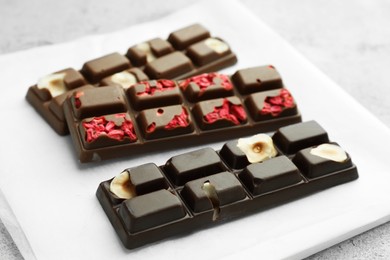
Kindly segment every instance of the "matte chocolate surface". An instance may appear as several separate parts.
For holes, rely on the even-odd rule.
[[[208,73],[195,76],[181,81],[163,80],[151,80],[137,83],[126,89],[118,86],[111,86],[75,91],[64,104],[64,110],[75,147],[80,162],[88,162],[163,150],[170,149],[203,143],[213,142],[263,132],[274,131],[282,126],[302,121],[297,106],[290,92],[281,84],[279,89],[263,91],[259,85],[257,93],[252,89],[251,94],[243,95],[238,90],[236,84],[229,76],[216,73]],[[263,75],[271,74],[280,75],[276,72],[263,72],[276,69],[271,66],[252,67],[251,78],[257,70],[260,82]],[[245,81],[245,74],[239,71],[235,74],[240,74]],[[245,84],[240,87],[246,88]],[[261,98],[256,97],[261,94]]]
[[[195,24],[171,33],[167,40],[156,38],[130,47],[125,55],[115,52],[85,62],[80,71],[70,68],[56,72],[44,77],[35,85],[29,88],[26,97],[28,101],[59,135],[65,135],[69,133],[64,117],[62,109],[64,98],[55,98],[59,96],[67,96],[84,85],[96,86],[118,86],[126,88],[138,82],[154,79],[181,79],[202,73],[216,71],[237,63],[237,58],[228,45],[222,39],[212,37],[209,31],[200,24]],[[52,102],[56,102],[54,110],[52,108]]]
[[[237,139],[225,144],[219,152],[210,148],[206,148],[174,156],[163,165],[158,167],[154,164],[143,165],[126,170],[130,175],[132,180],[129,187],[138,185],[136,176],[145,176],[144,187],[145,193],[138,194],[129,199],[120,199],[109,189],[111,180],[104,181],[99,185],[96,195],[115,230],[126,248],[132,249],[173,236],[191,233],[195,230],[220,224],[232,219],[244,216],[267,209],[358,178],[358,172],[349,155],[342,161],[338,161],[309,153],[315,147],[310,142],[302,144],[302,149],[295,154],[285,154],[281,152],[277,156],[261,162],[254,163],[236,164],[242,154],[238,153],[236,147]],[[297,131],[305,133],[304,136],[317,135],[318,125],[315,121],[300,123],[293,125]],[[281,147],[276,146],[277,150],[282,151]],[[150,180],[157,180],[158,185]],[[284,132],[284,127],[278,132]]]

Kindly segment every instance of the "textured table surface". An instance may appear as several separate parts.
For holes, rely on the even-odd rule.
[[[390,67],[390,0],[348,0],[344,1],[328,0],[277,0],[273,1],[259,0],[242,0],[243,4],[249,8],[261,19],[289,42],[309,60],[355,98],[390,128],[390,102],[388,102],[390,94],[390,78],[386,72]],[[72,40],[85,35],[112,32],[138,23],[156,19],[197,1],[195,0],[169,0],[161,1],[131,0],[102,1],[82,0],[54,1],[47,0],[0,0],[0,55],[34,47],[48,45]],[[390,259],[390,222],[343,242],[310,257],[307,259]],[[4,226],[4,220],[0,220],[0,259],[23,259]],[[0,203],[0,210],[4,207]]]

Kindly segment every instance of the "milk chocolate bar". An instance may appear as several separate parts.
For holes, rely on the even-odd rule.
[[[127,169],[115,177],[100,184],[96,194],[99,201],[125,248],[132,249],[173,236],[187,234],[199,229],[214,226],[227,221],[267,209],[358,178],[357,168],[352,162],[350,155],[336,143],[330,141],[326,132],[315,120],[280,128],[274,135],[258,134],[252,137],[235,140],[225,143],[220,151],[209,148],[204,148],[172,157],[164,165],[158,166],[152,162]]]
[[[198,144],[225,140],[259,132],[274,131],[280,127],[301,121],[301,117],[293,97],[289,91],[285,88],[278,72],[273,66],[268,65],[240,70],[231,76],[215,73],[202,74],[179,81],[167,80],[151,80],[138,83],[126,89],[116,86],[110,86],[84,89],[73,93],[64,104],[64,111],[79,160],[85,162],[103,160],[122,156],[137,155],[148,152],[152,152]]]
[[[69,133],[64,117],[62,106],[66,97],[75,91],[85,87],[109,86],[114,85],[126,88],[138,82],[150,79],[183,79],[198,74],[219,70],[237,63],[237,58],[226,42],[217,37],[212,37],[209,31],[200,24],[195,24],[171,33],[167,40],[156,38],[130,47],[125,55],[116,52],[85,62],[80,70],[69,68],[55,72],[40,79],[37,84],[29,88],[26,97],[30,103],[59,135],[65,135]]]

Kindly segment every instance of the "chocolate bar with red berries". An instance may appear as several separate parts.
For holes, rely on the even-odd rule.
[[[164,79],[139,82],[126,89],[118,86],[108,86],[96,88],[86,88],[75,91],[66,101],[64,105],[65,115],[75,147],[80,162],[88,162],[158,151],[225,140],[262,132],[273,131],[283,126],[302,121],[294,98],[284,86],[280,75],[273,66],[267,65],[239,70],[231,76],[217,73],[205,73],[182,80],[177,81]]]
[[[237,59],[227,43],[220,38],[211,36],[210,32],[200,24],[194,24],[169,34],[167,40],[156,38],[131,46],[125,55],[116,52],[85,62],[81,70],[70,68],[64,69],[43,77],[34,85],[29,88],[26,97],[29,103],[33,106],[58,134],[65,135],[69,133],[65,120],[62,105],[67,96],[82,89],[100,86],[114,85],[127,88],[137,82],[153,79],[183,79],[198,74],[220,70],[236,63]]]

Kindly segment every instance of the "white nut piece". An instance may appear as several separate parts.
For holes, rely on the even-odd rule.
[[[135,192],[134,187],[131,182],[129,172],[125,170],[118,175],[111,181],[110,186],[110,191],[118,197],[122,199],[129,199],[136,196]]]
[[[249,162],[252,163],[260,162],[274,157],[278,154],[273,144],[273,141],[271,137],[265,134],[258,134],[251,137],[245,138],[240,138],[238,141],[237,147],[244,152]]]
[[[127,88],[136,83],[137,83],[137,80],[135,76],[131,73],[127,71],[123,71],[115,74],[111,76],[111,81],[112,81],[120,85],[124,88]]]
[[[340,147],[336,145],[332,144],[321,144],[315,148],[311,149],[310,153],[313,155],[321,157],[330,160],[338,162],[343,162],[347,159],[347,155],[345,151]]]
[[[156,59],[156,58],[153,53],[150,47],[150,44],[147,42],[143,42],[145,43],[141,43],[137,45],[136,44],[136,49],[137,48],[145,53],[147,58],[147,62],[150,62]]]
[[[56,74],[51,74],[44,77],[38,80],[37,87],[40,89],[47,89],[50,93],[52,97],[55,97],[64,93],[67,91],[64,81],[64,79],[66,75],[66,73],[54,73]]]
[[[229,50],[229,46],[224,42],[220,40],[213,38],[207,38],[209,39],[205,40],[205,44],[210,48],[216,52],[220,54],[221,54]]]

